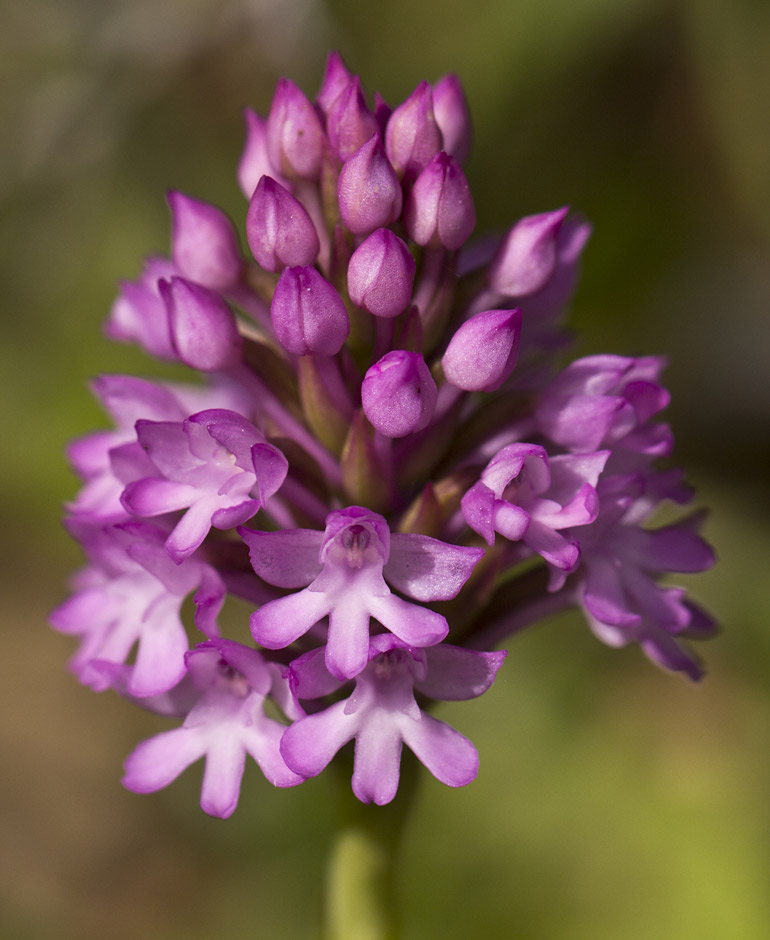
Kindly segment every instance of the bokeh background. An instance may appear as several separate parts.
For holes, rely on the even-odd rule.
[[[476,145],[468,169],[482,231],[568,202],[595,222],[572,319],[582,352],[667,353],[679,454],[711,515],[707,530],[722,559],[714,571],[691,581],[693,591],[723,622],[724,633],[704,649],[711,673],[699,687],[654,669],[636,649],[609,651],[591,637],[578,616],[564,616],[516,639],[499,682],[484,698],[439,713],[476,741],[483,759],[479,780],[454,792],[425,777],[398,869],[407,938],[521,937],[530,940],[766,940],[770,933],[770,651],[768,454],[770,345],[770,6],[760,0],[463,0],[392,0],[385,5],[334,0],[5,0],[0,11],[0,385],[3,403],[0,732],[0,936],[13,940],[316,938],[324,854],[333,823],[332,794],[324,777],[292,791],[275,791],[251,768],[237,813],[227,824],[207,818],[197,807],[197,770],[157,796],[133,796],[119,786],[123,756],[157,728],[156,720],[113,697],[82,690],[65,670],[72,643],[46,628],[46,612],[65,597],[67,577],[81,559],[59,526],[60,505],[77,487],[62,457],[65,441],[105,422],[86,390],[87,378],[100,371],[158,371],[141,353],[103,340],[100,329],[121,278],[136,277],[144,255],[168,249],[167,187],[223,205],[241,224],[246,212],[233,175],[242,142],[241,110],[246,103],[266,113],[277,76],[289,75],[314,95],[330,47],[391,102],[401,101],[420,80],[455,70],[465,83],[475,119]]]

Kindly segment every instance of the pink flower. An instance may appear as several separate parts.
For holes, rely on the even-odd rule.
[[[406,744],[437,779],[453,787],[469,784],[477,775],[479,757],[471,742],[444,722],[438,721],[418,706],[414,692],[447,700],[468,699],[482,694],[491,684],[507,653],[480,653],[444,644],[426,649],[413,649],[393,636],[379,635],[371,639],[367,664],[356,678],[355,688],[349,698],[300,719],[288,729],[280,745],[286,764],[304,777],[316,776],[327,766],[338,750],[352,738],[356,741],[352,787],[361,802],[383,805],[394,799],[398,785],[402,744]],[[315,650],[294,661],[290,673],[294,693],[301,699],[330,691],[338,684],[324,669],[320,650]]]
[[[201,792],[201,808],[210,815],[227,819],[237,807],[246,754],[253,758],[269,781],[279,787],[294,786],[304,780],[286,766],[278,750],[284,726],[264,714],[263,703],[277,678],[257,651],[231,641],[217,640],[199,645],[185,656],[190,677],[200,696],[180,728],[164,732],[140,744],[126,760],[123,785],[138,793],[150,793],[167,786],[195,761],[205,756],[206,763]]]
[[[385,579],[408,596],[419,601],[445,600],[456,596],[482,554],[478,549],[451,545],[425,536],[391,533],[383,516],[355,506],[328,514],[325,531],[293,530],[278,532],[258,532],[240,528],[240,532],[249,547],[253,568],[268,583],[290,589],[307,585],[304,590],[265,604],[251,616],[251,629],[256,641],[273,650],[288,646],[326,617],[330,619],[325,661],[330,672],[339,678],[353,678],[366,666],[369,644],[370,618],[375,618],[405,643],[419,648],[440,642],[449,631],[445,618],[433,610],[405,601],[392,593]]]

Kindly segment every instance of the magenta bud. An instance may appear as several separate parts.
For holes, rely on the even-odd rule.
[[[416,267],[414,259],[404,241],[388,229],[380,228],[363,241],[352,255],[348,266],[347,279],[349,295],[354,304],[376,316],[386,318],[395,317],[405,310],[410,302]]]
[[[471,234],[475,225],[475,211],[469,186],[466,177],[455,159],[442,151],[434,156],[417,178],[409,195],[404,213],[404,219],[408,235],[419,245],[441,246],[452,251],[459,249]]]
[[[246,127],[246,138],[237,169],[237,177],[239,185],[246,198],[250,199],[261,177],[266,175],[274,178],[282,185],[288,187],[288,183],[273,168],[268,155],[267,146],[267,121],[248,107],[244,112],[244,119]]]
[[[379,128],[376,118],[367,106],[361,88],[359,79],[356,75],[335,100],[327,114],[327,133],[330,144],[343,161],[351,156],[370,139],[372,135],[378,133]]]
[[[247,213],[246,226],[247,241],[256,260],[265,271],[276,272],[287,266],[308,265],[314,263],[319,251],[319,239],[315,228],[306,210],[286,189],[269,176],[263,176],[254,190]]]
[[[368,369],[361,386],[362,406],[367,418],[376,430],[389,438],[399,438],[423,429],[430,423],[437,399],[437,386],[421,354],[404,350],[392,350]]]
[[[467,391],[494,391],[505,381],[514,369],[518,356],[522,318],[520,308],[504,310],[492,310],[479,312],[461,326],[453,336],[442,359],[442,365],[445,377],[450,384]]]
[[[239,362],[241,354],[242,340],[237,328],[235,317],[225,301],[217,292],[179,277],[172,277],[170,281],[160,280],[158,286],[167,310],[172,345],[181,360],[191,367],[206,372],[225,370]]]
[[[338,180],[338,199],[341,216],[348,229],[355,234],[367,234],[377,228],[391,224],[400,216],[402,205],[402,191],[398,176],[387,157],[379,136],[375,134],[346,161],[340,172]]]
[[[415,178],[442,148],[442,135],[434,116],[431,86],[424,80],[407,99],[392,112],[386,128],[385,143],[387,154],[396,171],[410,180]]]
[[[340,351],[349,333],[348,315],[341,297],[332,285],[312,266],[285,267],[275,289],[271,306],[271,317],[276,337],[284,348],[295,355],[305,355],[313,353],[321,355],[333,355]]]
[[[577,215],[566,219],[558,234],[556,248],[556,263],[552,276],[542,290],[526,298],[525,307],[526,317],[534,319],[544,319],[558,314],[568,302],[574,290],[578,277],[582,252],[591,233],[591,226]]]
[[[451,74],[442,77],[433,87],[433,102],[434,116],[443,137],[443,149],[462,164],[468,159],[472,141],[472,130],[470,112],[461,82],[456,75]]]
[[[322,84],[316,99],[316,103],[324,113],[328,114],[331,107],[350,82],[353,76],[346,66],[339,52],[333,50],[328,56]]]
[[[179,274],[176,267],[170,260],[163,258],[148,258],[139,280],[122,282],[120,292],[113,305],[105,327],[106,336],[121,342],[136,342],[149,353],[162,359],[173,360],[177,358],[170,340],[167,312],[158,288],[159,280]]]
[[[268,116],[266,129],[268,154],[274,170],[290,179],[319,179],[324,143],[324,136],[320,121],[313,106],[299,88],[288,79],[282,78],[278,83]]]
[[[510,229],[496,253],[489,267],[489,281],[491,288],[503,296],[518,297],[525,296],[538,292],[547,284],[554,272],[557,261],[557,241],[560,230],[569,210],[568,206],[558,210],[522,218]]]
[[[216,207],[185,195],[173,189],[166,195],[172,214],[172,259],[182,275],[211,289],[224,289],[234,286],[240,278],[242,261],[235,228],[226,214]]]

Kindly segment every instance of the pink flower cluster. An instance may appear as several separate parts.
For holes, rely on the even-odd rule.
[[[67,509],[66,526],[88,557],[70,598],[51,614],[54,628],[80,638],[71,668],[80,681],[99,691],[107,689],[182,724],[139,745],[126,762],[125,786],[142,793],[166,786],[194,761],[206,758],[200,805],[210,814],[227,818],[236,807],[247,753],[273,784],[288,788],[320,773],[348,742],[355,741],[352,789],[362,802],[388,803],[398,788],[401,747],[406,744],[437,779],[455,787],[475,778],[479,760],[471,741],[430,714],[431,702],[478,697],[490,687],[506,653],[481,651],[551,611],[576,604],[598,638],[614,647],[636,642],[654,662],[697,679],[702,668],[687,642],[713,632],[708,616],[660,576],[706,569],[713,561],[694,514],[661,529],[646,526],[661,502],[685,503],[692,497],[679,472],[659,465],[672,452],[671,430],[657,420],[669,397],[660,383],[663,360],[605,355],[560,364],[566,341],[563,321],[590,229],[565,208],[521,219],[496,243],[470,241],[476,216],[463,165],[472,144],[468,106],[456,76],[422,84],[393,110],[377,95],[372,105],[339,56],[332,53],[315,102],[288,80],[280,80],[267,118],[248,112],[238,179],[248,204],[243,216],[247,255],[235,226],[219,208],[174,190],[168,197],[172,219],[171,258],[151,258],[138,280],[123,284],[106,325],[108,335],[203,374],[189,386],[116,375],[97,378],[93,390],[115,425],[72,443],[69,456],[84,485]],[[222,636],[218,615],[230,595],[250,601],[252,646]],[[192,624],[181,614],[191,596]]]

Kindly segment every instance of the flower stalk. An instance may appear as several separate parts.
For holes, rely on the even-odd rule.
[[[418,764],[408,753],[403,758],[398,795],[384,808],[362,803],[353,796],[348,785],[350,767],[343,761],[335,767],[337,823],[326,874],[322,935],[325,940],[399,940],[401,933],[401,916],[397,888],[398,854],[415,799],[418,781]]]

